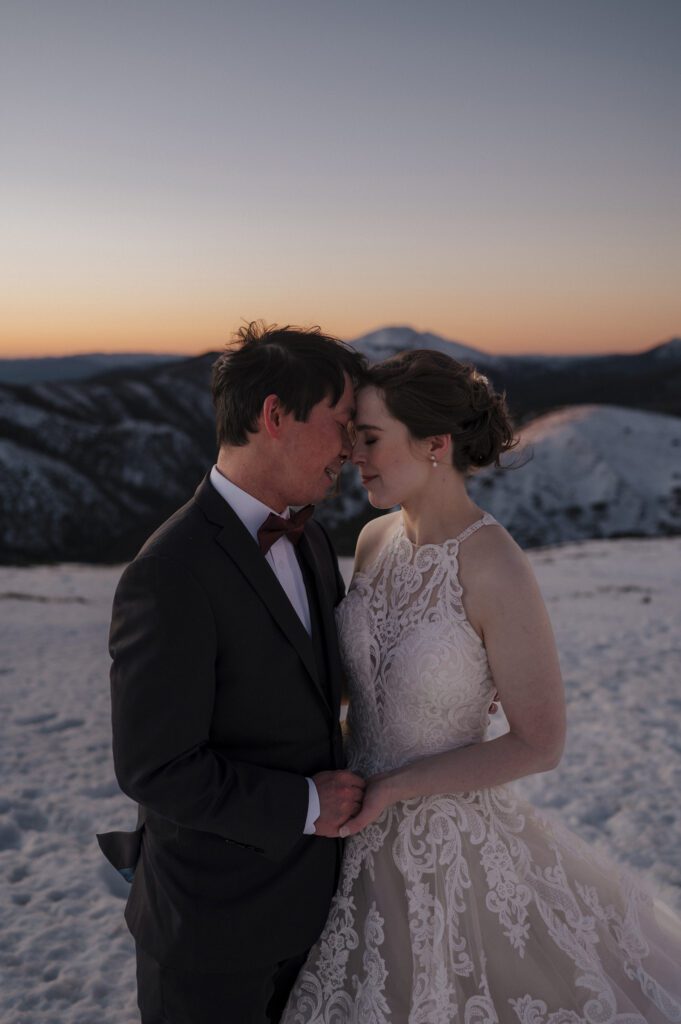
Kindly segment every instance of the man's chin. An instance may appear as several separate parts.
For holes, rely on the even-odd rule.
[[[328,478],[319,487],[315,496],[308,498],[308,503],[316,505],[333,498],[340,493],[340,476],[333,481]]]
[[[332,499],[340,494],[340,475],[333,481],[326,476],[314,493],[311,488],[304,501],[288,502],[292,505],[303,505],[310,504],[317,505],[327,500]]]
[[[341,475],[339,474],[334,481],[329,481],[324,497],[325,500],[336,497],[341,494]]]

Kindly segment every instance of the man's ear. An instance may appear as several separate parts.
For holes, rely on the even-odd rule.
[[[280,438],[284,420],[286,414],[277,395],[273,394],[265,398],[259,418],[262,427],[268,435],[273,438]]]

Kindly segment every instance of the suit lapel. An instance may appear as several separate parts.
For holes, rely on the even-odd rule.
[[[264,603],[282,631],[297,651],[317,690],[328,708],[328,699],[318,675],[312,641],[276,576],[246,528],[227,502],[218,494],[206,478],[199,487],[194,497],[209,520],[223,527],[215,539],[236,565]]]
[[[307,530],[300,539],[299,548],[301,555],[312,574],[318,598],[318,604],[323,635],[323,643],[326,654],[328,680],[331,691],[333,708],[340,705],[341,693],[340,658],[334,612],[331,602],[325,596],[326,590],[323,583],[321,569],[314,546],[310,541]]]

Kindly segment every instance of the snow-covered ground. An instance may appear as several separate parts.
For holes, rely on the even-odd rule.
[[[4,1024],[131,1024],[137,1020],[132,942],[121,917],[127,886],[101,857],[93,834],[100,829],[133,827],[135,811],[114,783],[110,752],[106,638],[111,598],[120,569],[66,565],[48,568],[0,568],[0,769],[3,785],[0,812],[0,1017]],[[678,623],[681,606],[681,537],[646,540],[589,541],[530,553],[555,623],[569,702],[569,739],[563,762],[555,772],[518,783],[533,801],[556,810],[578,832],[645,873],[670,903],[681,909],[681,737],[678,727],[681,704],[681,662]],[[495,733],[504,727],[501,715],[494,722]]]

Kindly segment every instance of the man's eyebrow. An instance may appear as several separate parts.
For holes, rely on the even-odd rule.
[[[363,430],[370,430],[383,431],[383,428],[374,425],[368,424],[354,424],[356,431]]]

